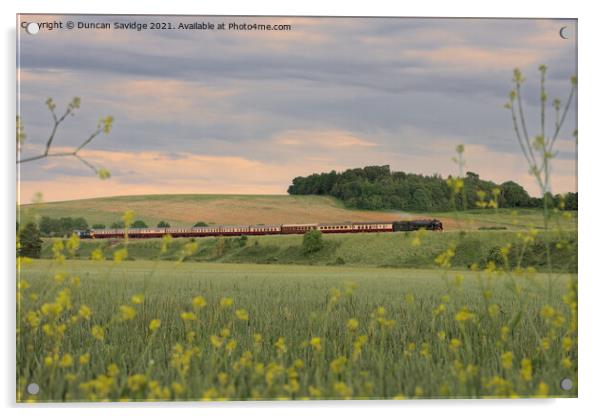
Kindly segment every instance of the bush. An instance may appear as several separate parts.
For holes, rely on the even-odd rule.
[[[205,222],[203,221],[199,221],[197,222],[192,226],[195,227],[206,227],[209,225]]]
[[[158,228],[166,228],[170,227],[170,224],[168,222],[164,221],[160,221],[157,225]]]
[[[39,224],[39,228],[41,235],[50,237],[53,236],[59,237],[68,236],[72,234],[74,230],[85,230],[89,228],[86,220],[81,217],[76,218],[68,217],[64,217],[57,219],[52,218],[44,215],[40,220]]]
[[[501,248],[497,246],[493,246],[490,250],[486,260],[487,263],[492,262],[497,266],[503,266],[504,264],[504,258],[501,251]]]
[[[237,240],[240,247],[245,247],[248,241],[248,236],[246,235],[241,235]]]
[[[303,239],[302,247],[305,254],[309,254],[317,252],[323,249],[324,244],[321,231],[314,229],[315,230],[310,230],[305,233]]]
[[[35,223],[30,222],[19,232],[20,247],[18,253],[19,256],[34,258],[39,258],[41,253],[42,245],[41,235],[40,231]]]
[[[136,220],[131,224],[131,228],[148,228],[148,226],[144,221],[140,220]]]

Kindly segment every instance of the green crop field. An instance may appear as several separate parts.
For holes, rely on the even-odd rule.
[[[191,226],[198,221],[203,221],[209,224],[268,224],[361,221],[390,221],[417,218],[437,218],[442,220],[446,229],[476,230],[483,227],[504,227],[511,230],[543,226],[542,211],[535,209],[523,209],[515,211],[508,209],[485,209],[454,213],[411,213],[392,211],[376,211],[354,210],[345,208],[339,200],[326,196],[251,195],[157,195],[123,196],[21,205],[19,214],[21,223],[46,215],[52,218],[69,217],[84,217],[90,225],[99,223],[107,226],[121,219],[125,211],[130,210],[134,212],[137,219],[142,219],[150,226],[154,226],[160,221],[164,220],[175,226]],[[557,221],[562,228],[576,228],[576,213],[572,212],[568,218],[558,214]]]
[[[151,400],[361,398],[577,396],[576,280],[564,274],[538,274],[532,271],[505,273],[489,264],[488,270],[459,272],[435,270],[203,263],[190,262],[61,260],[61,247],[55,247],[57,260],[22,261],[19,284],[17,365],[19,401]],[[568,393],[559,389],[559,381],[568,376],[576,385]],[[41,387],[38,396],[27,395],[26,386],[34,381]]]

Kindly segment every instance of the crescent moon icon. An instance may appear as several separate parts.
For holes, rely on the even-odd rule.
[[[564,32],[567,27],[568,26],[564,26],[560,28],[559,32],[559,36],[563,39],[568,39],[568,37],[566,36]]]

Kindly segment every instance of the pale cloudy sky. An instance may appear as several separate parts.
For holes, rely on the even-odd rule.
[[[180,22],[291,24],[292,31],[209,31],[43,30],[35,36],[20,30],[18,69],[21,114],[27,136],[23,157],[41,152],[53,122],[44,102],[52,96],[60,110],[75,96],[81,96],[82,108],[62,125],[55,140],[55,151],[76,147],[93,130],[100,116],[111,114],[115,119],[113,132],[99,137],[82,155],[92,163],[110,169],[113,178],[101,182],[88,168],[73,158],[53,158],[21,165],[21,202],[27,203],[40,190],[47,201],[114,195],[157,193],[241,193],[284,194],[294,176],[355,167],[389,164],[396,171],[446,175],[457,171],[451,159],[457,144],[465,143],[467,168],[495,181],[516,180],[536,195],[536,183],[529,175],[513,131],[509,112],[502,107],[511,88],[512,68],[521,67],[527,80],[524,92],[532,136],[538,133],[538,65],[548,64],[549,97],[565,99],[570,89],[569,77],[576,73],[576,21],[567,20],[347,18],[318,18],[83,16],[22,16],[22,21],[169,22],[176,26]],[[570,112],[558,143],[554,169],[553,192],[576,191],[574,142],[569,137],[576,124],[576,105]],[[566,25],[570,40],[561,39],[557,31]]]

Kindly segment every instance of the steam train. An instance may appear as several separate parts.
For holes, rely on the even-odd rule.
[[[435,218],[427,220],[416,220],[385,222],[364,222],[296,224],[268,225],[226,226],[187,227],[143,228],[115,229],[94,229],[75,231],[80,238],[93,239],[124,238],[126,233],[128,238],[160,238],[167,234],[173,237],[200,237],[223,236],[260,235],[301,234],[313,229],[320,230],[323,234],[346,233],[362,233],[385,232],[414,231],[422,229],[434,231],[443,231],[443,223]]]

